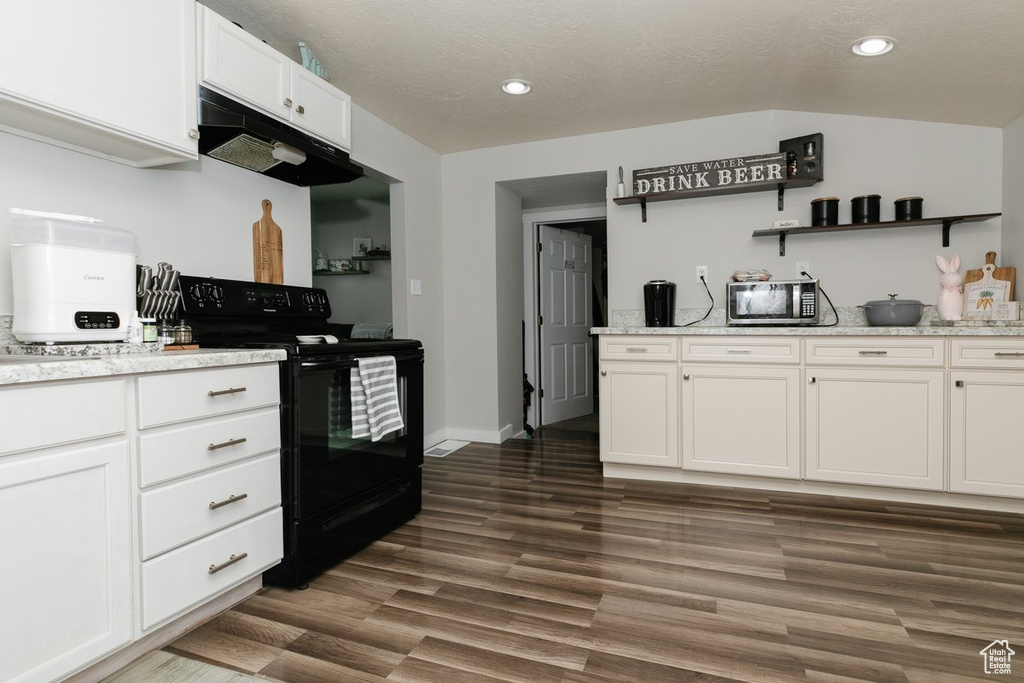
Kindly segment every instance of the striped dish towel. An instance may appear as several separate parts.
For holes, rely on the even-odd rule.
[[[398,397],[396,362],[394,356],[377,356],[358,359],[358,368],[352,368],[350,372],[352,423],[352,436],[358,438],[370,437],[373,442],[379,441],[385,434],[405,428],[401,414]]]

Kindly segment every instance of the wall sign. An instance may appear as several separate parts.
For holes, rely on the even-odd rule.
[[[633,195],[651,197],[669,193],[680,198],[705,194],[724,194],[732,192],[744,192],[773,187],[786,182],[787,156],[785,152],[680,164],[660,167],[635,170],[633,174]]]

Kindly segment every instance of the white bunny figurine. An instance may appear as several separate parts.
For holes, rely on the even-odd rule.
[[[960,255],[956,254],[948,261],[940,255],[936,255],[936,262],[942,273],[940,277],[941,291],[938,298],[937,311],[939,319],[945,321],[958,321],[962,319],[963,301],[962,278],[959,272],[960,262]]]

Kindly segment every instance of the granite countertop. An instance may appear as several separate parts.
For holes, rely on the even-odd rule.
[[[625,326],[591,328],[590,333],[594,335],[721,335],[770,336],[973,336],[1024,336],[1024,326],[943,326],[921,325],[910,327],[900,327],[855,325],[817,326],[752,326],[695,325],[686,327],[659,327]]]
[[[282,350],[197,349],[177,351],[152,351],[129,353],[106,353],[98,352],[93,355],[84,355],[72,353],[43,353],[28,355],[0,354],[0,386],[36,382],[88,378],[246,364],[276,362],[286,360],[286,352]],[[55,347],[66,349],[71,347]]]
[[[707,309],[676,309],[674,320],[680,323],[700,321],[690,326],[662,327],[646,327],[643,310],[628,309],[613,311],[610,326],[590,328],[591,335],[723,335],[774,336],[1024,336],[1024,321],[979,322],[979,321],[938,324],[935,307],[926,304],[922,318],[918,325],[909,327],[868,326],[861,308],[857,307],[839,307],[835,314],[830,310],[823,313],[822,324],[810,326],[729,326],[725,324],[725,310],[718,308],[708,313]]]

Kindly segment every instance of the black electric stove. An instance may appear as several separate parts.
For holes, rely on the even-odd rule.
[[[302,588],[319,573],[411,518],[420,510],[423,442],[423,350],[418,340],[350,338],[351,325],[330,324],[331,306],[324,289],[183,276],[179,279],[184,314],[201,347],[283,349],[288,358],[280,364],[282,495],[285,530],[284,561],[264,574],[267,583]],[[360,358],[394,356],[400,410],[405,427],[374,440],[354,436],[351,415],[351,383]]]

